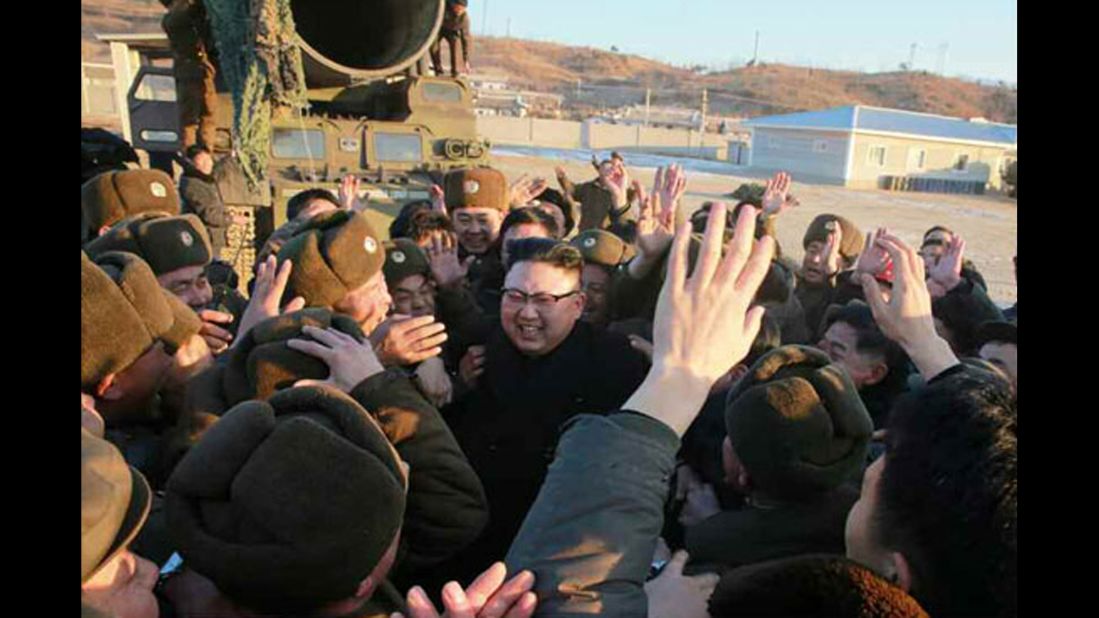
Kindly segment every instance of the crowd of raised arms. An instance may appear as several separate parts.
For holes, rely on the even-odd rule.
[[[901,237],[885,227],[862,229],[840,214],[820,214],[805,229],[801,247],[779,246],[776,233],[796,207],[789,174],[775,173],[758,198],[738,203],[708,202],[693,212],[684,203],[689,180],[676,164],[657,170],[651,187],[633,180],[621,155],[594,162],[595,178],[511,179],[490,166],[450,171],[432,188],[431,199],[405,204],[386,231],[349,175],[336,194],[319,187],[298,193],[241,282],[227,230],[240,221],[219,201],[211,152],[189,147],[179,184],[160,170],[130,169],[102,172],[82,185],[82,607],[85,616],[510,618],[576,616],[675,618],[758,616],[1016,616],[1016,311],[993,303],[960,235],[932,220],[922,238]]]

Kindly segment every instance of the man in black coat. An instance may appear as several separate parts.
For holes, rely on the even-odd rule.
[[[483,372],[477,378],[464,371],[470,391],[444,412],[465,454],[483,482],[490,507],[490,524],[477,542],[456,561],[456,570],[465,570],[464,575],[476,575],[494,560],[502,559],[539,490],[555,448],[562,423],[580,413],[601,414],[618,408],[644,377],[647,366],[642,356],[631,348],[626,336],[598,330],[580,320],[586,300],[579,286],[583,263],[579,250],[558,241],[539,237],[514,241],[498,319],[486,332]]]
[[[180,179],[179,186],[183,214],[192,213],[198,215],[207,228],[215,257],[220,256],[227,243],[226,231],[231,223],[244,224],[244,220],[237,220],[227,212],[213,174],[214,168],[214,161],[210,151],[199,145],[193,145],[185,151],[184,171]]]

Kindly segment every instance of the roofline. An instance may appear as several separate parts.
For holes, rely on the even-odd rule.
[[[979,123],[974,123],[970,120],[955,116],[951,116],[905,110],[894,108],[889,108],[867,105],[858,105],[854,106],[868,109],[872,109],[905,114],[923,116],[964,122],[968,122],[974,124],[990,125],[1006,127],[1012,127],[1017,128],[1017,125],[987,121]],[[841,109],[839,108],[829,108],[832,109]]]
[[[873,135],[933,141],[1005,148],[1017,148],[1017,142],[997,142],[956,138],[910,133],[893,132],[845,127],[830,128],[826,127],[809,127],[786,125],[760,125],[747,125],[752,129],[766,129],[799,130],[821,132],[837,132],[858,135]]]

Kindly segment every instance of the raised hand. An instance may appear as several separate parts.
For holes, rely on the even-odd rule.
[[[932,316],[931,297],[924,279],[924,268],[922,259],[916,250],[891,234],[882,234],[875,243],[887,252],[894,263],[894,279],[891,298],[888,303],[883,299],[878,282],[868,274],[859,275],[866,299],[872,311],[875,320],[885,335],[902,346],[926,381],[958,362],[948,344],[936,333]]]
[[[385,370],[369,342],[360,342],[351,336],[334,328],[322,329],[307,325],[302,328],[302,332],[316,340],[292,339],[286,342],[288,347],[322,360],[328,365],[330,372],[329,378],[325,380],[299,380],[294,386],[305,386],[324,385],[348,393],[364,380]]]
[[[513,208],[516,208],[524,206],[540,196],[549,186],[545,178],[528,178],[525,174],[510,186],[510,203]]]
[[[761,202],[764,214],[768,216],[776,216],[782,213],[787,207],[795,204],[788,202],[788,193],[791,181],[790,175],[785,172],[778,172],[772,178],[768,180]]]
[[[644,585],[645,592],[648,598],[648,618],[709,618],[708,601],[720,579],[717,574],[709,573],[692,576],[684,576],[683,569],[689,557],[686,551],[678,551],[672,557],[660,575]]]
[[[532,590],[535,580],[533,573],[525,570],[506,582],[506,564],[497,562],[484,572],[464,591],[457,582],[450,582],[443,587],[442,596],[445,611],[441,616],[421,587],[415,586],[409,590],[407,597],[408,618],[529,618],[537,607],[537,597]],[[403,614],[395,613],[389,618],[404,618]]]
[[[338,197],[341,204],[344,209],[358,212],[365,209],[365,203],[359,198],[359,194],[361,181],[356,175],[348,174],[342,178],[338,193]]]
[[[445,192],[439,185],[433,184],[429,191],[431,200],[432,210],[446,215],[448,214],[445,201]]]
[[[955,288],[962,280],[961,274],[966,244],[965,240],[961,236],[954,234],[948,243],[943,254],[937,260],[927,271],[927,276],[941,287],[944,294]]]
[[[750,307],[751,301],[768,270],[774,251],[774,239],[768,236],[756,241],[753,235],[758,214],[757,209],[744,209],[737,221],[734,235],[722,258],[722,239],[726,221],[726,205],[719,202],[712,206],[697,264],[691,278],[686,278],[690,227],[682,225],[673,243],[667,277],[660,294],[654,319],[653,366],[645,380],[623,407],[655,417],[682,436],[693,420],[714,383],[745,357],[759,329],[764,311],[762,307]]]
[[[284,293],[293,265],[288,259],[279,267],[276,255],[270,255],[258,268],[250,302],[241,316],[236,339],[233,343],[235,346],[254,325],[271,317],[300,310],[305,307],[305,299],[299,296],[293,299],[280,309],[279,304]]]
[[[646,193],[638,181],[634,181],[633,187],[638,196],[640,207],[637,243],[640,258],[631,264],[631,275],[639,280],[658,259],[664,255],[671,243],[675,233],[676,217],[678,206],[686,187],[686,179],[679,165],[673,165],[668,168],[658,168],[654,177],[653,189],[651,195]]]
[[[479,378],[484,372],[486,348],[482,345],[475,345],[470,347],[462,358],[459,363],[459,376],[468,388],[474,389]]]
[[[458,243],[457,238],[453,233],[442,236],[433,236],[431,245],[426,250],[433,277],[437,284],[443,288],[456,286],[465,280],[475,256],[468,256],[464,262],[460,261],[458,257]]]
[[[627,189],[630,185],[630,180],[628,172],[624,167],[610,166],[610,172],[600,171],[600,176],[603,181],[604,186],[611,192],[615,210],[626,207],[627,197]]]
[[[840,272],[841,268],[841,262],[840,249],[843,234],[841,225],[834,220],[831,224],[832,228],[829,234],[825,245],[824,252],[825,259],[824,262],[825,275],[830,278]]]
[[[890,261],[890,256],[881,245],[877,244],[877,240],[883,236],[889,234],[888,229],[884,228],[878,228],[873,232],[867,234],[865,247],[858,259],[856,263],[855,270],[857,274],[868,274],[874,277],[885,270]]]
[[[381,363],[386,367],[411,365],[439,355],[442,351],[441,345],[447,340],[444,324],[435,322],[435,317],[430,315],[413,318],[405,315],[393,315],[371,333],[370,337]]]

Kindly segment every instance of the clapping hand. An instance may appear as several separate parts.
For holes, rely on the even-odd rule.
[[[924,266],[918,252],[895,236],[885,233],[874,242],[888,253],[894,264],[894,279],[891,298],[888,303],[883,299],[878,282],[869,274],[859,275],[866,299],[871,308],[875,320],[885,335],[902,346],[924,378],[928,380],[958,362],[948,344],[936,333],[932,316],[931,297],[924,279]]]
[[[484,572],[465,590],[456,582],[450,582],[444,586],[441,594],[445,611],[441,616],[421,587],[415,586],[409,590],[407,597],[408,618],[528,618],[532,616],[537,605],[537,597],[532,590],[536,577],[529,571],[522,571],[510,580],[505,581],[507,571],[505,563],[497,562]],[[395,613],[389,618],[404,618],[403,614]]]
[[[623,407],[654,417],[682,435],[698,413],[713,384],[746,356],[759,330],[764,311],[762,307],[750,307],[752,299],[767,273],[774,251],[774,239],[768,236],[755,241],[754,232],[758,213],[757,209],[743,209],[724,257],[721,249],[728,207],[720,201],[712,207],[697,264],[691,277],[687,278],[688,245],[690,240],[690,226],[681,226],[673,243],[667,277],[660,294],[654,319],[653,366],[645,380]]]
[[[236,345],[253,326],[269,318],[299,310],[305,307],[305,298],[297,296],[280,309],[279,304],[287,286],[293,263],[288,259],[279,267],[276,255],[270,255],[265,261],[259,264],[250,302],[241,316],[236,339],[232,345]]]

